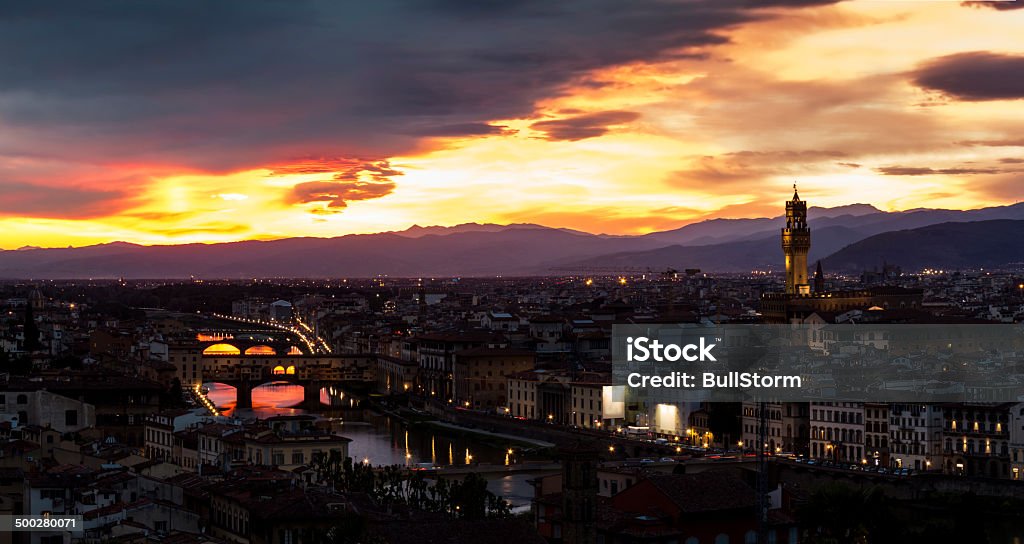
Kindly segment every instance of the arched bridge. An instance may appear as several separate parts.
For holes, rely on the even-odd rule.
[[[309,349],[301,342],[284,332],[256,331],[203,331],[196,336],[203,355],[298,355],[309,354]]]
[[[202,378],[204,382],[219,382],[236,388],[238,408],[252,408],[252,389],[264,384],[283,381],[304,386],[304,404],[310,407],[319,406],[320,390],[324,387],[345,382],[360,382],[372,379],[372,372],[375,359],[373,355],[296,355],[271,353],[251,354],[204,352],[202,358]]]

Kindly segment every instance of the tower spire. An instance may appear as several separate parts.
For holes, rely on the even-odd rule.
[[[782,230],[782,248],[785,256],[786,272],[786,292],[790,294],[808,294],[811,287],[808,283],[807,255],[810,247],[810,230],[807,223],[807,203],[800,199],[794,182],[794,195],[791,201],[786,202],[786,221],[785,226]]]

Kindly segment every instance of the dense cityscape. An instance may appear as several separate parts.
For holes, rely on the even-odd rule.
[[[706,323],[876,324],[1003,323],[1013,335],[1024,318],[1024,274],[1019,270],[902,270],[892,264],[856,275],[829,274],[818,264],[808,276],[806,204],[794,193],[782,237],[787,266],[782,273],[713,274],[694,269],[587,273],[551,277],[475,278],[256,279],[245,281],[70,280],[10,281],[0,286],[3,315],[0,395],[3,514],[82,515],[82,532],[5,533],[6,541],[75,542],[565,542],[878,542],[969,537],[971,542],[1004,542],[1023,534],[1024,402],[943,403],[837,402],[653,403],[615,395],[610,347],[613,324]],[[807,352],[846,349],[876,357],[887,352],[866,337],[809,343]],[[913,370],[914,353],[889,354],[891,363]],[[939,346],[951,362],[980,355]]]
[[[416,0],[333,1],[51,0],[2,3],[0,14],[0,544],[1024,544],[1024,54],[1024,0]]]

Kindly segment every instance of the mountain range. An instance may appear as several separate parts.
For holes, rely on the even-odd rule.
[[[596,269],[634,268],[655,270],[697,268],[711,272],[743,272],[755,269],[780,269],[783,261],[778,234],[785,217],[710,220],[671,230],[634,236],[600,235],[533,224],[498,225],[469,223],[450,227],[412,227],[404,231],[340,236],[332,238],[294,238],[266,241],[148,246],[119,242],[74,248],[23,248],[19,250],[0,250],[0,278],[35,279],[86,278],[188,278],[302,277],[443,276],[515,276],[561,274]],[[821,259],[828,270],[857,271],[872,268],[885,261],[912,270],[925,267],[960,268],[997,267],[1024,261],[1024,203],[964,211],[931,209],[885,212],[863,203],[833,208],[811,208],[808,213],[812,237],[810,262]]]

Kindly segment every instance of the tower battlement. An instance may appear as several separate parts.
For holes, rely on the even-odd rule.
[[[810,230],[807,223],[807,203],[801,200],[794,183],[794,194],[792,199],[786,203],[786,224],[781,233],[781,244],[785,256],[786,280],[785,292],[789,294],[809,294],[807,257],[810,247]]]

